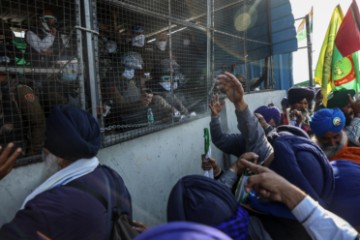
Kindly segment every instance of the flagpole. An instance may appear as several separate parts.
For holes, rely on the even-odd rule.
[[[308,56],[308,63],[309,81],[309,86],[314,86],[313,72],[312,67],[312,45],[311,34],[310,23],[309,14],[307,14],[306,17],[306,31]]]

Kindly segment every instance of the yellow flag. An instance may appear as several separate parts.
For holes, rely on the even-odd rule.
[[[325,107],[327,103],[327,95],[331,92],[332,88],[331,83],[331,73],[332,59],[335,42],[335,37],[344,17],[340,5],[337,5],[334,10],[325,36],[319,56],[315,71],[315,82],[321,86],[321,90],[323,97],[323,103]]]

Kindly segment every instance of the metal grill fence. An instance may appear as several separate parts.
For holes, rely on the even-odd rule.
[[[248,10],[244,6],[250,5],[257,1],[237,0],[146,0],[104,0],[100,1],[66,0],[1,0],[0,13],[0,54],[1,108],[2,125],[0,131],[1,144],[13,141],[24,147],[24,156],[17,164],[22,164],[39,160],[44,137],[45,119],[55,104],[72,104],[92,113],[99,121],[103,138],[102,145],[104,147],[199,118],[207,114],[209,99],[212,95],[214,74],[227,70],[246,76],[247,61],[246,56],[246,28],[235,18]],[[258,63],[260,72],[265,64],[263,60]],[[254,40],[250,43],[268,45]]]

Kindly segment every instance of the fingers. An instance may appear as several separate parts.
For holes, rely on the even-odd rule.
[[[13,143],[9,143],[0,155],[0,179],[7,175],[10,172],[14,165],[16,161],[16,160],[21,153],[22,152],[21,148],[17,148],[13,153],[11,153],[14,146],[14,144]]]
[[[256,163],[258,158],[260,157],[255,153],[253,152],[247,152],[243,154],[238,158],[240,159],[244,159],[248,161]]]
[[[263,172],[272,171],[267,168],[257,164],[250,162],[243,158],[239,159],[240,163],[246,168],[247,168],[252,172],[256,174],[263,173]]]

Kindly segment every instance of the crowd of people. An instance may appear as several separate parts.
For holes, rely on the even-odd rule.
[[[234,105],[239,133],[228,134],[222,131],[218,118],[224,104],[215,96],[210,105],[211,113],[210,125],[212,142],[221,150],[238,157],[229,169],[222,169],[215,159],[202,157],[202,167],[205,171],[213,167],[215,179],[200,175],[188,175],[181,178],[172,188],[167,203],[167,223],[148,229],[143,223],[133,221],[131,195],[120,175],[110,168],[100,163],[96,156],[100,146],[100,130],[96,119],[89,113],[71,105],[57,105],[47,117],[43,157],[49,169],[49,178],[28,195],[13,220],[3,225],[0,230],[0,239],[111,239],[113,220],[110,209],[117,209],[138,231],[136,239],[194,239],[262,239],[359,239],[360,219],[357,204],[360,197],[359,180],[360,166],[356,154],[338,154],[348,147],[349,139],[348,134],[353,134],[358,111],[357,107],[360,100],[353,100],[351,93],[338,95],[346,97],[345,103],[352,108],[354,115],[346,128],[346,118],[340,108],[323,108],[311,113],[312,99],[307,88],[291,88],[287,96],[292,104],[282,113],[302,119],[294,119],[294,125],[281,125],[281,111],[273,105],[260,107],[252,113],[244,97],[244,90],[239,80],[230,73],[226,72],[217,77],[217,86]],[[22,150],[10,142],[0,154],[0,178],[6,177]]]
[[[79,108],[77,73],[63,71],[59,81],[49,81],[48,76],[34,75],[31,80],[1,71],[0,76],[2,113],[3,123],[0,129],[0,138],[2,150],[0,154],[0,180],[10,173],[19,155],[41,153],[48,170],[48,178],[28,195],[13,219],[0,227],[0,239],[112,239],[113,222],[122,216],[137,230],[136,239],[336,239],[352,240],[360,239],[360,211],[357,205],[360,199],[360,99],[354,97],[356,91],[344,89],[330,93],[326,106],[321,105],[321,92],[312,88],[302,87],[291,87],[281,102],[281,110],[272,104],[261,106],[252,111],[245,100],[243,85],[233,74],[226,72],[217,76],[216,87],[234,104],[239,133],[225,133],[221,126],[220,114],[225,101],[215,94],[210,104],[211,117],[210,126],[211,138],[214,145],[223,152],[234,156],[238,159],[227,169],[222,168],[216,159],[201,156],[201,167],[205,170],[213,170],[214,179],[199,175],[184,176],[174,185],[169,195],[167,209],[167,223],[148,229],[144,223],[133,221],[131,194],[122,178],[115,170],[101,164],[97,156],[101,143],[99,122],[90,113]],[[193,35],[187,32],[183,37],[183,44],[178,56],[169,52],[169,35],[166,31],[157,34],[153,45],[147,46],[144,25],[134,24],[118,39],[109,35],[109,24],[104,20],[99,20],[99,72],[103,106],[99,114],[104,118],[105,126],[122,125],[146,126],[150,124],[176,121],[197,115],[177,90],[201,79],[201,69],[186,61],[188,57],[194,61],[202,54],[194,45]],[[35,67],[49,67],[55,62],[66,60],[66,67],[74,59],[76,47],[72,45],[71,37],[60,31],[56,14],[51,8],[44,8],[31,27],[26,30],[25,40],[28,47],[21,58],[15,58],[6,42],[0,45],[0,63],[8,66],[11,59],[17,65],[31,65]],[[2,36],[13,38],[10,29],[3,28]],[[113,213],[115,208],[119,216],[115,219]]]
[[[21,147],[27,156],[39,154],[44,143],[45,120],[53,106],[69,104],[85,109],[91,109],[90,81],[79,64],[76,29],[71,26],[75,16],[70,12],[62,12],[60,8],[46,4],[30,7],[31,17],[17,25],[9,20],[0,20],[0,60],[1,100],[3,121],[0,131],[0,144],[4,146],[10,141]],[[153,36],[156,40],[150,44],[146,38],[146,30],[143,24],[128,23],[121,35],[113,31],[114,21],[104,18],[100,14],[97,23],[99,30],[96,53],[100,82],[96,105],[98,118],[103,120],[104,129],[126,131],[136,128],[146,127],[152,124],[171,123],[196,116],[199,106],[190,92],[194,85],[201,77],[202,68],[191,63],[196,60],[204,59],[195,44],[192,32],[186,31],[177,37],[183,41],[180,47],[174,44],[173,48],[181,48],[176,50],[169,50],[170,40],[169,32],[165,30]],[[201,111],[206,110],[206,84],[202,84],[203,93],[195,95],[203,106]],[[30,73],[20,69],[28,67],[36,71]],[[84,74],[84,84],[79,84],[81,74]],[[65,9],[73,8],[69,2]],[[86,93],[83,100],[80,92]],[[8,70],[14,66],[19,68],[12,68],[17,70]]]

